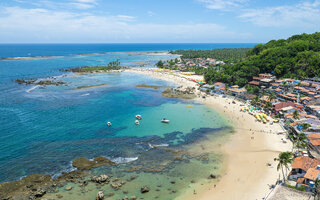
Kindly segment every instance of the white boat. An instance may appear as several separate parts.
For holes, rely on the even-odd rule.
[[[109,127],[113,125],[112,124],[111,122],[107,122],[107,126]]]
[[[160,121],[163,123],[169,123],[171,121],[169,120],[165,118],[164,118]]]
[[[136,120],[135,123],[137,125],[141,124],[140,123],[139,120]]]
[[[136,118],[139,120],[143,119],[142,118],[142,116],[140,115],[136,115]]]

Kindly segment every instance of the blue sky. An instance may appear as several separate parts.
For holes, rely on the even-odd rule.
[[[171,43],[189,42],[194,43],[224,43],[243,42],[262,43],[274,39],[286,38],[294,34],[307,33],[312,33],[320,30],[320,0],[262,0],[258,1],[248,0],[163,0],[159,1],[149,0],[0,0],[0,43],[160,43],[164,42]]]

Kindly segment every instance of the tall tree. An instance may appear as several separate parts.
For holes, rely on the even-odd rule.
[[[283,152],[279,154],[278,158],[274,158],[274,161],[278,161],[277,170],[279,171],[281,168],[282,172],[284,182],[286,180],[284,170],[284,168],[287,169],[289,168],[289,163],[290,165],[293,161],[293,157],[292,153],[288,152]]]

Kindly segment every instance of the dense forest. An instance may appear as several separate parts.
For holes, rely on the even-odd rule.
[[[213,82],[220,81],[230,84],[236,84],[242,86],[246,85],[252,78],[260,73],[269,73],[273,74],[279,78],[296,78],[298,79],[310,77],[320,77],[320,33],[318,32],[313,34],[309,34],[295,35],[287,39],[272,40],[265,44],[257,44],[254,48],[247,51],[247,56],[242,61],[232,65],[225,65],[218,69],[214,68],[208,69],[205,75],[206,82]]]
[[[227,48],[223,49],[203,50],[180,50],[172,51],[169,53],[181,55],[181,58],[184,59],[203,58],[213,58],[217,60],[221,60],[225,62],[226,63],[233,63],[241,61],[247,54],[249,50],[249,48]]]

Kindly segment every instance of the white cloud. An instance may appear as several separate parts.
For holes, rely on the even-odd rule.
[[[98,3],[94,0],[72,0],[74,1],[69,4],[73,5],[75,8],[82,9],[89,9],[95,7],[97,4]]]
[[[222,10],[229,11],[234,9],[238,7],[240,7],[245,3],[249,1],[247,0],[197,0],[200,2],[205,4],[206,6],[206,8],[216,10]]]
[[[52,43],[65,42],[184,42],[188,41],[197,42],[221,42],[237,40],[240,38],[245,38],[248,36],[228,31],[225,27],[212,23],[204,24],[159,24],[139,23],[135,21],[130,21],[136,18],[124,15],[108,16],[97,16],[87,12],[84,13],[78,12],[58,11],[46,9],[29,9],[17,7],[7,7],[1,9],[0,22],[0,43],[9,42],[17,43],[36,42],[48,42]]]
[[[157,14],[153,13],[155,12],[149,11],[146,13],[151,17]]]
[[[124,15],[118,15],[116,16],[119,20],[128,21],[133,21],[135,18],[136,17]]]
[[[312,2],[304,2],[293,5],[287,6],[283,6],[269,7],[261,9],[251,9],[245,10],[243,14],[239,16],[239,18],[249,22],[251,22],[257,25],[267,27],[305,27],[303,28],[309,27],[320,26],[320,1],[317,0]]]
[[[98,4],[99,3],[95,0],[69,0],[62,2],[50,0],[35,0],[31,1],[23,0],[15,0],[15,2],[22,4],[26,4],[30,6],[31,5],[37,7],[55,9],[79,9],[84,10],[96,7]]]
[[[75,2],[86,3],[92,3],[96,4],[96,0],[74,0]]]

